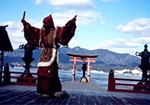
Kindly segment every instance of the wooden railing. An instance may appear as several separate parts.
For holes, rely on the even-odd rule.
[[[132,79],[118,78],[114,78],[114,73],[110,72],[109,74],[108,81],[108,91],[124,92],[129,92],[144,93],[150,93],[150,80],[144,80]]]
[[[11,71],[6,73],[4,72],[2,72],[2,77],[1,75],[2,83],[0,83],[1,84],[16,84],[21,85],[36,86],[37,84],[37,74],[36,73],[32,73],[20,72],[15,72]]]

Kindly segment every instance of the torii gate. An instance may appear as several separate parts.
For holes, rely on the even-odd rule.
[[[76,69],[76,62],[87,62],[87,68],[88,76],[90,76],[91,68],[90,64],[91,62],[95,62],[95,58],[99,56],[97,55],[89,55],[75,54],[68,53],[66,54],[70,56],[70,61],[74,62],[73,67],[73,69],[72,74],[75,75]]]

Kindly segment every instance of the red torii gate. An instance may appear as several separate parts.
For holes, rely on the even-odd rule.
[[[68,53],[66,54],[70,56],[70,61],[74,62],[73,67],[73,72],[72,70],[73,75],[75,75],[76,69],[76,62],[87,62],[87,68],[88,76],[90,76],[91,68],[90,62],[91,64],[91,62],[95,62],[95,58],[99,56],[97,55],[89,55],[75,54]]]

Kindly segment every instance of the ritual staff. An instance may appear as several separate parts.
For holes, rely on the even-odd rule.
[[[39,95],[46,96],[52,96],[59,97],[67,95],[68,94],[64,91],[62,91],[62,86],[58,75],[58,71],[59,67],[58,68],[57,53],[57,49],[61,46],[59,45],[63,45],[67,46],[72,37],[74,36],[76,27],[76,17],[78,16],[74,16],[74,18],[68,21],[65,26],[61,27],[57,26],[56,29],[53,22],[53,20],[51,13],[50,15],[44,18],[43,21],[43,27],[40,29],[36,28],[32,26],[27,22],[23,19],[20,21],[23,23],[24,27],[24,35],[28,43],[29,43],[35,46],[36,47],[41,47],[42,49],[39,61],[37,67],[38,65],[37,76],[38,74],[37,92]]]

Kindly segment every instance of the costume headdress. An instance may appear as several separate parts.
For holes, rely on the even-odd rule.
[[[44,18],[43,21],[43,26],[54,27],[53,19],[51,13],[50,15]]]

